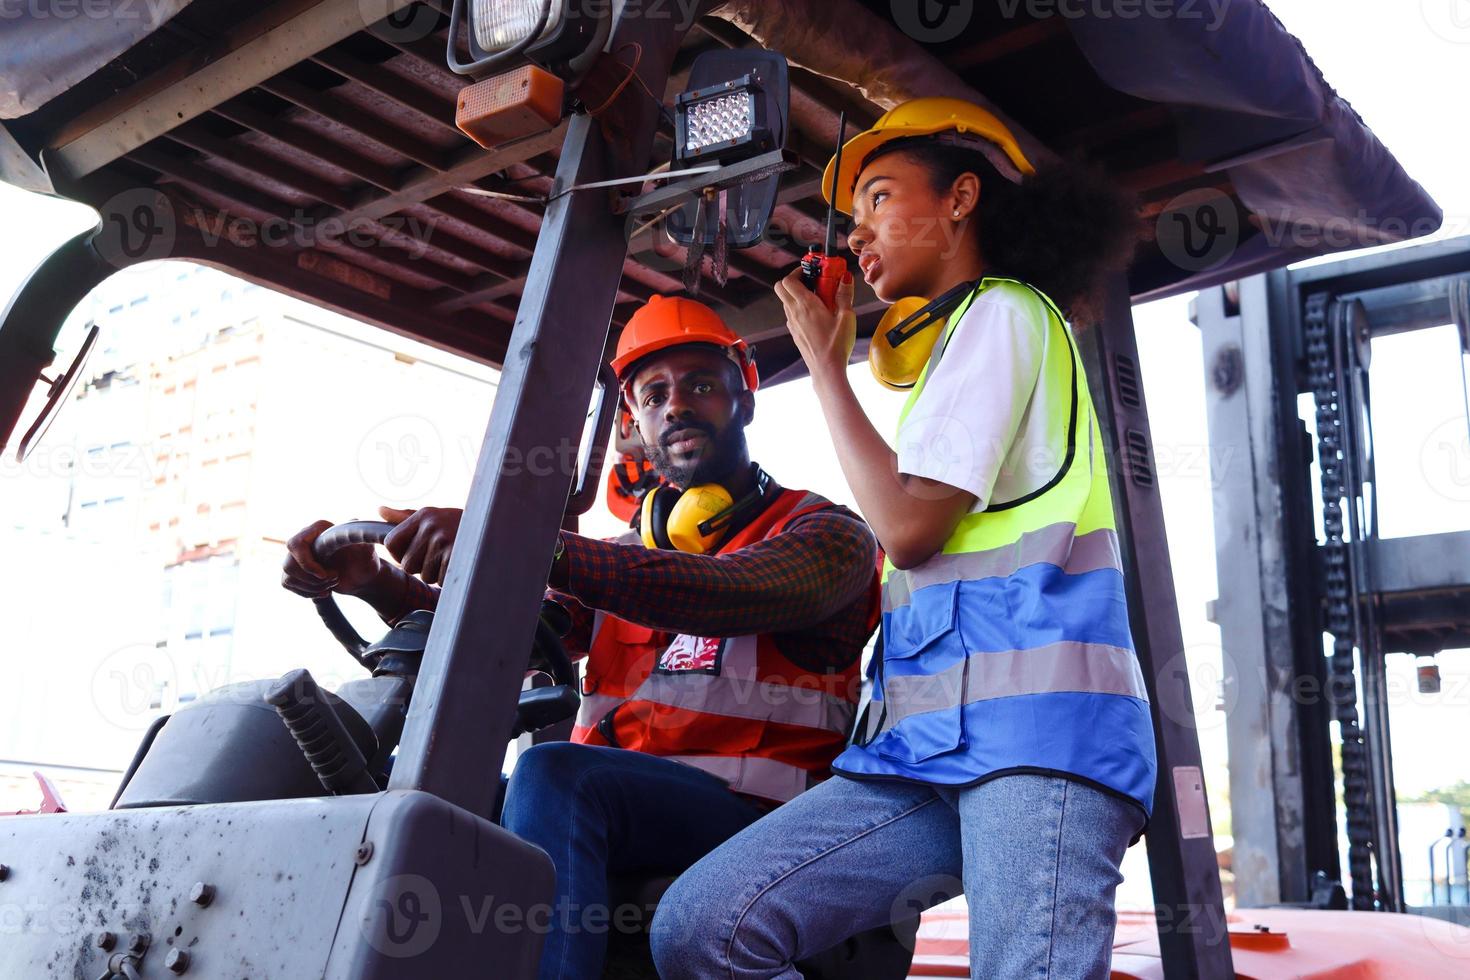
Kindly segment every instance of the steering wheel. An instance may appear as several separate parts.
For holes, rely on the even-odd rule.
[[[535,637],[528,661],[528,669],[547,673],[554,682],[552,686],[529,689],[520,695],[513,735],[536,731],[574,716],[580,704],[578,675],[561,639],[571,626],[570,616],[561,605],[545,599],[537,621]],[[396,525],[377,521],[351,521],[328,528],[313,543],[313,556],[323,565],[329,566],[336,553],[345,547],[362,544],[381,545]],[[374,649],[348,621],[331,594],[313,600],[316,609],[327,628],[355,660],[371,670],[377,665]]]

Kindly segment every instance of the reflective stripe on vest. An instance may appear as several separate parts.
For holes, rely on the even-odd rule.
[[[769,720],[832,732],[845,737],[852,721],[855,706],[851,701],[830,695],[811,686],[776,684],[733,676],[700,674],[686,676],[652,673],[634,695],[634,699],[742,719]],[[731,666],[732,654],[729,647],[748,645],[751,652],[740,659],[755,665],[755,637],[741,637],[728,643],[725,655],[726,670]]]
[[[850,668],[834,674],[811,674],[785,658],[771,635],[746,635],[715,640],[684,636],[671,638],[600,613],[595,616],[582,704],[573,733],[573,741],[616,745],[673,759],[702,769],[729,783],[732,790],[784,802],[830,774],[830,763],[843,746],[856,712],[859,650],[854,649]],[[781,532],[794,518],[833,506],[820,496],[787,490],[719,550],[730,552]],[[668,659],[677,650],[684,659]],[[875,614],[877,582],[873,582]]]
[[[1054,403],[1045,406],[1057,468],[1040,487],[1016,500],[990,502],[985,510],[964,515],[940,552],[916,568],[902,571],[885,562],[882,591],[883,657],[875,666],[874,692],[861,738],[835,761],[833,769],[854,776],[898,776],[951,785],[969,784],[1012,768],[1072,773],[1132,798],[1151,810],[1156,767],[1147,694],[1132,642],[1102,433],[1091,402],[1084,370],[1062,313],[1038,291],[1012,280],[986,279],[955,313],[900,415],[900,429],[975,297],[992,288],[1006,288],[1048,324],[1040,371]]]
[[[960,554],[938,554],[922,565],[901,575],[888,577],[883,594],[884,613],[909,603],[912,591],[944,582],[1007,577],[1028,566],[1044,562],[1056,563],[1069,575],[1107,568],[1121,568],[1121,562],[1116,530],[1102,527],[1079,536],[1076,524],[1064,522],[1023,533],[1019,539],[1006,545]]]
[[[753,756],[728,757],[722,756],[668,756],[664,757],[705,771],[747,794],[774,800],[788,801],[825,778],[827,773],[817,773],[772,759]]]
[[[1034,649],[975,654],[934,674],[896,674],[885,677],[884,694],[888,710],[877,730],[890,730],[906,718],[932,710],[940,710],[994,698],[1061,692],[1092,692],[1122,695],[1147,700],[1147,696],[1136,656],[1128,649],[1098,644],[1061,642]]]
[[[582,695],[572,734],[572,741],[586,742],[590,732],[635,691],[647,674],[649,657],[668,644],[667,635],[595,611],[587,650],[600,652],[596,662],[589,656],[583,663],[583,680]],[[629,543],[642,548],[641,537]]]
[[[581,697],[578,713],[573,726],[572,741],[586,741],[586,734],[599,722],[626,699],[612,695],[593,693],[584,693]]]

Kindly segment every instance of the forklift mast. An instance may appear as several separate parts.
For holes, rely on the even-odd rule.
[[[1470,645],[1470,533],[1464,530],[1395,538],[1381,537],[1368,370],[1374,338],[1453,325],[1462,372],[1470,341],[1470,239],[1457,239],[1305,268],[1276,270],[1199,294],[1193,315],[1203,335],[1211,458],[1232,461],[1213,475],[1219,593],[1212,614],[1222,633],[1225,673],[1232,708],[1227,718],[1238,903],[1415,912],[1404,896],[1393,774],[1386,657],[1415,655],[1432,675],[1434,655]],[[1312,398],[1316,436],[1310,435],[1297,405],[1304,394]],[[1340,771],[1334,771],[1330,725],[1336,721],[1342,748]],[[1341,776],[1345,825],[1339,829],[1333,782]],[[1349,873],[1343,878],[1338,844],[1345,833]],[[1379,398],[1413,398],[1412,391],[1379,391]],[[1322,517],[1313,509],[1315,471]]]

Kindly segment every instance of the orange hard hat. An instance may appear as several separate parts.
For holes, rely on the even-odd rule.
[[[722,348],[741,370],[747,388],[753,391],[758,388],[759,379],[752,352],[746,342],[726,326],[717,313],[707,305],[687,298],[655,295],[629,319],[620,336],[611,366],[621,380],[632,365],[648,355],[667,348],[688,344],[710,344]]]

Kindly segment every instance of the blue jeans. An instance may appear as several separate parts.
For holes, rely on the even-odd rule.
[[[684,874],[662,899],[653,927],[653,953],[662,980],[800,980],[793,964],[862,931],[904,920],[963,891],[969,903],[970,976],[990,980],[1017,978],[1107,978],[1115,923],[1114,895],[1123,853],[1144,822],[1141,808],[1075,781],[1051,776],[1016,774],[958,790],[890,780],[829,779],[730,839]]]
[[[535,746],[519,757],[507,787],[501,822],[505,828],[546,851],[554,863],[557,887],[556,906],[551,910],[540,970],[541,980],[591,980],[601,975],[609,930],[627,917],[610,907],[608,875],[676,875],[763,814],[760,808],[730,791],[722,781],[694,767],[626,749],[553,742]]]

